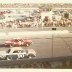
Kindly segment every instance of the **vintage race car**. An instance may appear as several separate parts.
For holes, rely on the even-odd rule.
[[[31,43],[32,45],[32,40],[26,39],[22,39],[18,38],[20,39],[13,39],[4,41],[4,45],[7,46],[30,46]]]
[[[36,57],[36,52],[32,49],[23,49],[20,47],[15,47],[11,48],[6,51],[0,51],[0,59],[9,60],[14,60],[14,59],[18,60],[18,59],[31,58]]]

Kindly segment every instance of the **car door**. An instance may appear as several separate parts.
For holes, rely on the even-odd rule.
[[[21,46],[23,43],[21,39],[19,39],[18,42],[19,45]]]
[[[23,58],[24,58],[25,54],[21,51],[23,50],[15,50],[13,53],[13,55],[17,55],[18,57],[18,59]]]
[[[13,60],[18,59],[18,51],[13,51],[12,53],[8,53],[6,57],[7,60]]]

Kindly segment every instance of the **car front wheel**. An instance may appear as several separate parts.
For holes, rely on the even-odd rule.
[[[8,60],[12,60],[13,58],[11,56],[7,56],[6,60],[7,59]]]
[[[16,55],[10,55],[12,56],[7,56],[6,59],[9,60],[17,60],[18,58],[18,56]]]

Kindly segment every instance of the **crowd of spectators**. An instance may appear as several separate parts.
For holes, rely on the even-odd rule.
[[[57,27],[71,27],[72,25],[72,18],[65,18],[63,17],[59,20],[52,20],[54,19],[51,20],[47,15],[42,21],[40,13],[35,11],[32,16],[33,17],[27,17],[23,19],[17,19],[8,21],[10,20],[6,21],[4,21],[4,18],[1,22],[0,20],[0,29],[5,28],[26,28],[39,27],[54,27],[52,26]],[[9,10],[5,12],[1,12],[1,15],[0,15],[2,19],[2,14],[4,13],[8,13],[6,14],[11,13],[11,10],[10,12]]]
[[[31,27],[31,26],[33,22],[33,21],[28,20],[26,21],[16,20],[12,20],[12,21],[0,22],[0,28],[20,28]]]
[[[8,21],[10,20],[6,21],[2,20],[0,23],[0,28],[25,28],[34,27],[38,27],[40,23],[40,19],[37,17],[26,17],[26,19],[18,19],[12,20]]]
[[[59,21],[54,20],[56,21],[54,21],[46,20],[42,22],[42,21],[41,19],[37,20],[37,19],[32,20],[34,21],[27,20],[29,21],[25,21],[17,20],[4,22],[0,22],[0,28],[31,28],[29,27],[33,28],[31,27],[54,27],[52,26],[57,27],[71,27],[72,25],[72,19],[66,19],[64,18]],[[42,26],[42,24],[43,22],[44,25]]]
[[[52,21],[54,20],[51,21],[50,19],[45,19],[43,22],[45,27],[54,27],[52,26],[59,27],[71,27],[72,25],[72,19],[60,18],[62,19],[58,21],[56,20]]]
[[[42,23],[42,21],[36,21],[38,20],[32,21],[27,21],[23,22],[23,21],[14,20],[14,21],[0,22],[0,29],[5,28],[24,28],[37,27],[42,27]],[[54,27],[52,26],[59,27],[71,27],[72,25],[72,19],[62,19],[59,21],[44,21],[43,23],[44,23],[43,27]]]
[[[33,27],[54,27],[52,26],[59,27],[71,27],[72,25],[72,19],[66,18],[68,19],[64,18],[60,18],[62,19],[58,21],[56,20],[51,20],[48,18],[49,19],[45,18],[44,20],[41,20],[41,16],[40,18],[38,18],[40,14],[42,12],[48,11],[46,12],[53,10],[55,8],[63,8],[61,7],[66,8],[68,8],[66,7],[71,8],[72,6],[71,4],[62,4],[64,5],[58,4],[45,4],[47,5],[43,4],[29,4],[31,3],[26,4],[22,4],[18,3],[19,4],[16,3],[14,4],[0,4],[0,7],[3,8],[37,8],[38,12],[36,11],[34,11],[32,16],[33,16],[37,15],[38,17],[33,17],[33,20],[32,21],[28,20],[26,21],[16,20],[12,21],[0,22],[0,28],[24,28],[28,27],[26,28]],[[0,13],[0,15],[7,14],[9,14],[15,12],[15,11],[9,10],[4,10],[6,11],[1,10]],[[71,11],[72,13],[72,9],[68,9],[69,13]],[[58,13],[59,11],[61,15],[62,14],[62,10],[61,13],[58,9]],[[17,10],[16,11],[18,13]]]

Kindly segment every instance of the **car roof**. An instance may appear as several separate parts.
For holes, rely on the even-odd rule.
[[[14,51],[15,50],[23,50],[22,47],[13,47],[10,49]]]
[[[22,47],[12,47],[11,50],[29,50],[27,51],[31,50],[29,51],[34,51],[34,49],[26,49],[28,48],[23,49]]]
[[[13,38],[13,40],[17,40],[22,38]]]

